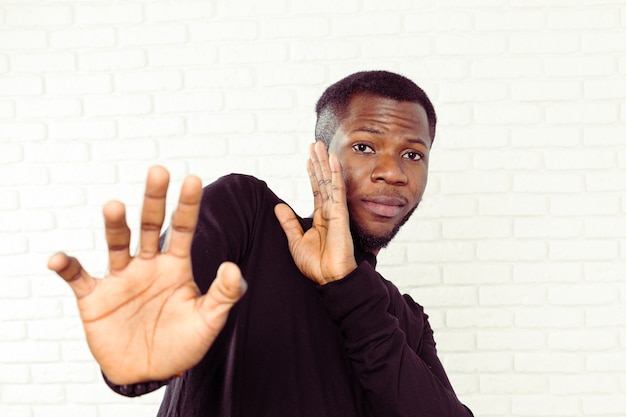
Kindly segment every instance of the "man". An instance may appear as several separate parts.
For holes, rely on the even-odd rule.
[[[432,331],[421,306],[375,272],[376,257],[418,206],[426,185],[429,152],[435,135],[436,117],[431,101],[413,82],[397,74],[377,71],[356,73],[329,87],[318,102],[316,136],[307,166],[314,198],[314,217],[301,219],[261,182],[249,176],[229,175],[201,190],[199,178],[186,178],[172,222],[162,243],[159,236],[163,222],[168,173],[157,166],[149,171],[143,210],[139,253],[131,258],[129,251],[130,234],[121,202],[110,202],[103,208],[111,271],[104,280],[93,280],[75,259],[57,253],[48,264],[75,290],[90,349],[101,366],[108,384],[122,395],[138,395],[168,384],[159,416],[471,416],[471,412],[459,402],[437,357]]]

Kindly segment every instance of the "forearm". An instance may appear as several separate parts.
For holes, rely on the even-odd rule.
[[[471,416],[470,412],[459,402],[437,358],[431,331],[423,315],[405,308],[399,294],[390,294],[384,282],[368,263],[361,263],[355,271],[344,279],[319,288],[331,315],[340,326],[352,366],[376,416]]]

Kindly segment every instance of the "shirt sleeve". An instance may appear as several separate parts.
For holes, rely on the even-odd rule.
[[[402,296],[395,286],[382,278],[368,262],[361,262],[357,269],[343,279],[319,287],[319,291],[330,314],[340,327],[345,343],[345,347],[355,373],[359,380],[374,414],[381,417],[401,416],[406,417],[428,416],[433,417],[472,416],[472,412],[458,400],[437,356],[433,333],[423,309],[407,296]]]

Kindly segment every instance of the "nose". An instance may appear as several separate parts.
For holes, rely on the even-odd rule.
[[[408,182],[408,178],[401,165],[401,161],[397,158],[391,155],[380,155],[376,160],[371,175],[372,182],[384,182],[395,185],[403,185]]]

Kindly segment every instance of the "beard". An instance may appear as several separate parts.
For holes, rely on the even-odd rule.
[[[366,231],[362,225],[350,218],[350,228],[354,244],[358,248],[367,252],[373,252],[386,247],[396,235],[400,229],[409,219],[418,206],[416,205],[398,222],[394,226],[390,232],[384,235],[374,235]],[[349,212],[351,208],[348,206]]]

